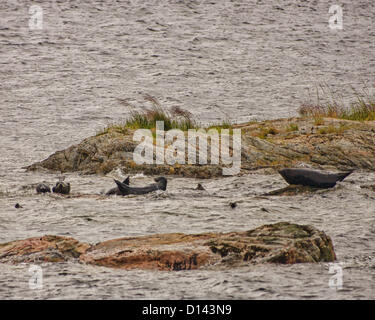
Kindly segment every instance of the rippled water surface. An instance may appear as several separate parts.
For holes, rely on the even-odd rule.
[[[98,196],[68,199],[52,195],[36,195],[32,184],[45,181],[51,185],[57,181],[58,174],[25,172],[23,167],[94,134],[105,125],[125,117],[129,111],[118,99],[126,99],[137,107],[146,93],[153,95],[166,107],[180,106],[189,110],[201,121],[210,122],[227,118],[238,122],[254,119],[294,116],[298,105],[309,98],[317,83],[328,83],[333,91],[340,90],[345,101],[350,95],[350,87],[363,88],[373,83],[375,68],[374,40],[375,32],[375,8],[371,0],[343,1],[344,30],[334,32],[328,27],[329,1],[232,1],[102,1],[38,1],[44,12],[43,30],[28,30],[29,1],[9,1],[0,2],[0,242],[48,234],[66,235],[92,243],[124,236],[158,233],[248,230],[264,224],[285,221],[314,225],[332,237],[338,260],[343,269],[343,289],[337,290],[329,288],[329,264],[272,265],[252,266],[225,271],[192,271],[170,272],[126,271],[69,263],[43,265],[44,285],[43,290],[29,290],[29,265],[12,266],[0,264],[0,298],[61,299],[115,298],[138,299],[204,298],[257,299],[375,299],[375,192],[358,186],[375,182],[375,173],[357,171],[333,189],[310,195],[287,197],[256,197],[261,194],[286,185],[279,175],[256,173],[235,177],[205,180],[170,177],[167,191],[143,196],[106,198]],[[74,193],[96,194],[113,187],[113,177],[122,178],[124,173],[116,171],[104,177],[66,174]],[[143,185],[151,182],[153,177],[131,176],[131,184]],[[192,190],[201,182],[207,191]],[[236,209],[230,208],[229,202],[237,202]],[[19,202],[24,208],[14,209]]]

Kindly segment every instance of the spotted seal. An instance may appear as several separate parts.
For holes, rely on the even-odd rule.
[[[56,183],[55,187],[52,188],[52,191],[55,193],[65,194],[69,194],[70,190],[70,183],[67,183],[60,181]]]
[[[37,185],[36,188],[37,193],[45,193],[49,192],[50,194],[51,190],[50,187],[48,185],[41,183]]]

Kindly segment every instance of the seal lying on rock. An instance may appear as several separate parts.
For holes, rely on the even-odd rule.
[[[70,183],[66,183],[61,181],[59,182],[57,182],[55,187],[52,188],[52,191],[55,193],[65,194],[69,194],[70,190]]]
[[[118,189],[121,195],[125,195],[134,194],[138,195],[145,194],[158,190],[162,190],[165,191],[167,186],[167,179],[163,177],[159,177],[154,179],[156,183],[150,185],[145,187],[130,187],[127,185],[117,180],[114,180],[118,187]]]
[[[105,194],[108,195],[122,195],[122,193],[120,192],[118,187],[115,187],[111,189]],[[129,175],[122,183],[129,186]]]
[[[349,175],[354,171],[352,170],[347,172],[337,173],[323,173],[319,171],[315,170],[299,168],[287,168],[278,171],[285,181],[292,185],[300,185],[321,188],[330,188],[335,186],[338,181],[342,181]]]
[[[51,190],[50,187],[48,185],[44,184],[40,183],[42,184],[38,184],[36,188],[37,193],[45,193],[49,192],[50,194]]]

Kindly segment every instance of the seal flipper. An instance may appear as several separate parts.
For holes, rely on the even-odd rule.
[[[354,170],[351,170],[346,172],[340,173],[338,173],[337,176],[337,181],[342,181],[348,176],[352,173],[353,173]]]
[[[128,176],[122,183],[129,186],[130,184],[130,176]]]
[[[115,179],[114,178],[115,183],[116,183],[121,194],[122,195],[128,195],[129,193],[129,189],[128,191],[129,186]]]

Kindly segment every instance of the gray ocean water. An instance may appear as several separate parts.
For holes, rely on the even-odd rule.
[[[43,290],[29,289],[29,264],[14,266],[0,264],[0,298],[5,299],[227,299],[375,299],[375,192],[358,186],[375,183],[375,173],[357,171],[333,189],[312,195],[260,198],[255,196],[286,185],[279,175],[249,174],[244,176],[205,180],[170,177],[167,191],[138,197],[88,198],[62,198],[35,194],[32,184],[45,181],[52,185],[58,180],[58,174],[25,172],[23,167],[94,134],[106,125],[126,117],[130,111],[121,101],[126,100],[137,107],[142,107],[144,94],[154,95],[164,107],[179,106],[188,110],[201,122],[213,122],[228,119],[234,122],[295,116],[299,104],[315,98],[316,85],[327,84],[347,102],[353,94],[352,88],[374,92],[375,56],[375,7],[372,0],[340,1],[343,11],[343,30],[333,30],[328,26],[330,1],[231,1],[207,0],[51,1],[1,0],[0,9],[0,242],[48,234],[65,235],[93,243],[124,236],[171,232],[189,232],[248,230],[264,224],[285,221],[312,225],[331,235],[343,274],[343,288],[330,288],[329,263],[290,265],[286,266],[272,265],[251,266],[225,271],[188,271],[172,272],[124,271],[72,263],[43,264]],[[95,193],[114,187],[112,177],[125,177],[120,170],[103,177],[65,174],[74,192]],[[43,9],[43,30],[29,29],[30,7],[34,3]],[[143,185],[152,181],[152,177],[138,175],[131,177],[132,184]],[[191,190],[201,182],[208,192]],[[232,210],[228,203],[234,201],[239,205]],[[19,202],[24,208],[14,209]]]

